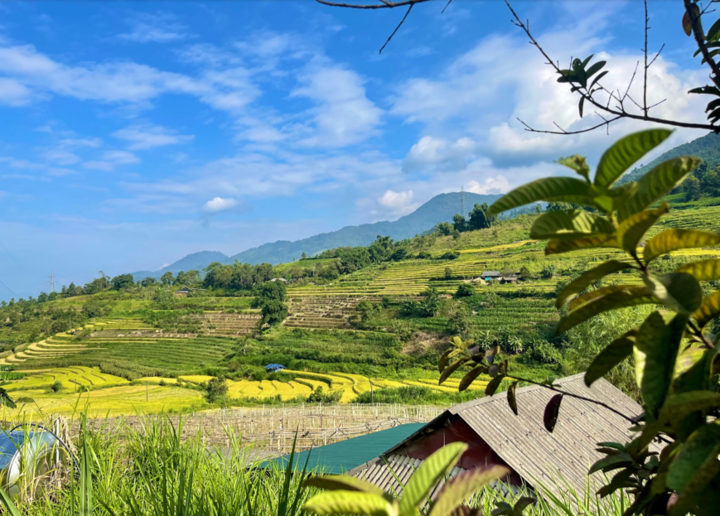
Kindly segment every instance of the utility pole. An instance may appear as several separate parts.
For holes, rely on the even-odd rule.
[[[55,276],[54,271],[53,269],[49,278],[50,286],[50,292],[54,292],[55,290]]]
[[[467,217],[467,213],[465,210],[465,199],[464,184],[461,188],[461,204],[462,202],[461,213],[463,217]]]

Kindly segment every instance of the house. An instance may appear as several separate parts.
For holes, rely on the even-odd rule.
[[[265,370],[270,373],[276,372],[285,369],[286,367],[282,365],[272,363],[274,364],[269,364],[264,367]]]
[[[423,427],[425,423],[410,423],[353,438],[300,452],[295,455],[295,467],[299,469],[303,468],[308,460],[308,470],[314,470],[328,474],[341,474],[346,473],[368,462],[387,450],[393,447]],[[280,468],[286,468],[290,456],[286,455],[261,464],[261,467],[269,467],[271,464]]]
[[[183,287],[182,289],[176,290],[174,294],[179,297],[182,297],[187,296],[190,291],[191,290],[187,287]]]
[[[279,277],[281,278],[273,278],[269,281],[274,282],[278,281],[284,283],[288,283],[288,280],[284,279],[286,278]]]
[[[496,465],[508,466],[511,471],[507,481],[510,485],[535,484],[539,481],[552,490],[559,492],[567,487],[576,489],[578,493],[584,492],[589,466],[604,456],[596,451],[596,443],[605,441],[628,442],[633,438],[629,423],[619,415],[599,405],[567,396],[562,401],[559,418],[552,434],[543,427],[543,414],[545,406],[555,393],[543,387],[533,385],[516,390],[519,415],[515,415],[509,407],[505,393],[477,399],[452,407],[411,435],[376,458],[352,470],[349,474],[365,479],[389,492],[399,492],[412,473],[433,453],[448,443],[461,441],[470,445],[449,476],[453,477],[466,471]],[[641,407],[618,389],[604,379],[599,380],[590,388],[585,386],[582,373],[556,381],[554,385],[566,392],[602,402],[630,417],[639,415],[642,411]],[[561,490],[555,481],[559,476],[567,483]],[[651,451],[659,452],[662,448],[652,443]],[[591,482],[596,483],[599,479],[592,478]]]
[[[499,281],[502,276],[502,274],[498,271],[484,271],[481,276],[485,281]]]
[[[500,278],[500,282],[501,284],[505,284],[509,283],[514,284],[518,282],[519,278],[518,274],[514,273],[504,273],[502,277]]]

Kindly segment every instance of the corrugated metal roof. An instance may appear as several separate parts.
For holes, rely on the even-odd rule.
[[[498,271],[482,271],[484,272],[480,275],[483,277],[497,277],[501,276],[501,273]]]
[[[552,489],[558,476],[579,492],[584,490],[589,466],[603,456],[595,451],[596,443],[604,441],[629,442],[634,434],[628,431],[629,422],[610,410],[590,402],[565,396],[561,405],[559,419],[552,434],[543,427],[543,415],[546,404],[555,393],[543,387],[534,385],[518,389],[516,393],[519,413],[516,417],[509,407],[505,393],[473,400],[450,408],[407,439],[387,451],[378,460],[386,460],[397,455],[405,445],[418,439],[444,424],[447,419],[455,415],[460,417],[514,470],[524,479],[531,484],[538,480]],[[585,386],[582,373],[556,381],[554,385],[569,393],[602,402],[631,417],[642,413],[642,408],[618,389],[604,379],[599,380],[590,388]],[[660,452],[661,446],[652,444],[654,451]],[[366,474],[358,470],[357,475]]]
[[[296,469],[302,469],[309,455],[308,470],[316,469],[327,474],[341,474],[349,471],[376,458],[385,451],[401,442],[424,426],[424,423],[410,423],[392,428],[304,451],[296,454]],[[260,467],[268,467],[272,463],[281,468],[286,467],[290,455],[286,455],[264,463]]]

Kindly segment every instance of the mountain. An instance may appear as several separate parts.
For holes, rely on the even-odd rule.
[[[720,163],[720,134],[710,133],[692,141],[678,146],[666,152],[646,165],[641,166],[628,173],[621,181],[622,184],[630,181],[636,181],[661,162],[680,156],[695,156],[703,159],[703,164],[698,168],[702,168],[697,172],[703,172],[707,170],[714,170]]]
[[[191,270],[201,270],[213,262],[232,263],[236,260],[240,262],[253,264],[266,263],[276,264],[290,262],[301,257],[303,252],[311,256],[328,249],[340,247],[369,245],[378,235],[389,236],[396,240],[400,240],[413,237],[430,229],[440,222],[450,221],[454,215],[462,211],[462,195],[465,199],[465,214],[469,213],[475,204],[491,203],[501,196],[454,192],[437,195],[413,212],[394,221],[385,221],[355,226],[348,226],[336,231],[316,235],[305,239],[294,241],[280,241],[264,244],[229,257],[219,252],[204,251],[191,254],[174,263],[157,271],[141,271],[132,273],[136,281],[149,276],[159,278],[165,271],[175,272]]]

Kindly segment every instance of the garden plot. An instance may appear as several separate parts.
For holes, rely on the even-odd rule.
[[[292,300],[292,294],[288,294],[291,299],[289,306],[290,316],[282,323],[287,327],[310,328],[319,328],[328,329],[349,327],[348,318],[355,313],[355,308],[360,299],[340,296],[330,297],[304,297],[299,301]]]
[[[257,330],[260,321],[262,317],[259,313],[241,313],[237,314],[217,312],[206,312],[200,317],[204,320],[203,333],[210,335],[218,335],[239,336],[248,335]]]

